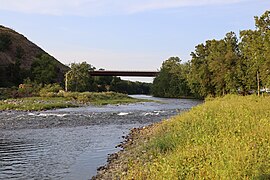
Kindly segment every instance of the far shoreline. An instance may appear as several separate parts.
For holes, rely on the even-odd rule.
[[[82,107],[90,105],[99,106],[111,104],[111,105],[118,104],[125,104],[141,102],[148,102],[152,100],[140,99],[133,98],[126,94],[111,92],[99,92],[101,93],[85,92],[80,93],[76,92],[68,92],[62,95],[55,95],[48,97],[33,97],[15,98],[3,100],[0,100],[0,111],[7,111],[11,110],[18,111],[23,111],[27,112],[40,111],[51,110],[55,109],[70,108]]]

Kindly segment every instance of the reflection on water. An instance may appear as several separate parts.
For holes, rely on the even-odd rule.
[[[100,107],[89,107],[48,111],[40,113],[37,112],[29,113],[4,112],[0,113],[0,122],[5,123],[11,126],[14,119],[20,119],[23,126],[13,130],[0,130],[0,180],[11,179],[88,179],[95,175],[97,167],[106,164],[107,155],[118,150],[114,147],[122,141],[122,136],[126,135],[131,128],[143,126],[173,115],[182,109],[187,109],[199,103],[198,101],[188,100],[162,99],[157,99],[166,102],[162,104],[154,103],[141,103],[129,105],[110,106]],[[47,127],[56,127],[54,128],[41,128],[33,126],[34,123],[41,124],[44,123],[50,123]],[[31,128],[26,129],[28,123]],[[147,98],[144,96],[138,96],[142,98]]]
[[[82,127],[49,129],[19,130],[15,132],[11,131],[6,131],[0,132],[1,137],[0,142],[0,180],[8,179],[12,178],[17,179],[48,179],[46,178],[53,179],[86,179],[95,174],[98,166],[103,165],[106,161],[106,155],[117,150],[113,147],[122,141],[120,137],[127,133],[127,129],[131,128],[134,125],[128,125],[121,127],[114,125],[109,125],[107,126],[100,126]]]
[[[38,147],[43,145],[38,145],[40,144],[35,145],[28,142],[24,142],[19,139],[12,141],[5,139],[0,139],[0,169],[1,175],[0,177],[3,179],[7,179],[11,176],[14,178],[22,178],[22,174],[19,172],[22,172],[28,169],[30,164],[25,161],[28,159],[37,160],[37,154],[39,154],[42,149],[43,148],[38,148]]]

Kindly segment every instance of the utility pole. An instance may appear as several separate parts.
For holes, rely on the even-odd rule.
[[[260,96],[260,81],[259,72],[257,70],[257,89],[258,93],[257,91],[258,96]]]
[[[68,71],[65,75],[65,90],[67,93],[68,89],[68,76],[71,72],[72,71]]]

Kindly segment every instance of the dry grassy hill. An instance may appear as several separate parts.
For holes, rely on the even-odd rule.
[[[26,37],[19,33],[9,28],[0,25],[0,87],[2,83],[3,85],[3,81],[8,81],[7,72],[6,74],[6,69],[9,65],[17,63],[16,62],[16,60],[20,59],[20,64],[21,62],[20,68],[27,70],[30,70],[32,64],[35,59],[39,56],[43,54],[49,54],[35,44],[28,40]],[[51,56],[54,60],[59,70],[58,81],[60,81],[64,74],[68,69],[68,67],[64,65],[57,60]]]

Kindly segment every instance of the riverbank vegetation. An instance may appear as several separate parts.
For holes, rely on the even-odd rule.
[[[204,43],[196,46],[195,51],[191,53],[192,59],[186,63],[182,63],[179,57],[172,57],[163,62],[159,75],[153,81],[152,92],[155,96],[166,97],[188,97],[206,98],[206,103],[193,108],[188,112],[183,113],[168,120],[138,130],[134,129],[121,146],[125,149],[109,157],[109,165],[106,165],[95,178],[100,179],[270,179],[270,108],[269,104],[270,96],[260,96],[260,93],[269,91],[270,81],[270,11],[266,11],[261,17],[255,17],[256,30],[241,30],[239,39],[234,32],[229,32],[222,40],[208,40]],[[239,96],[234,94],[248,95],[253,94],[249,96]]]
[[[269,120],[270,114],[269,97],[227,95],[226,97],[209,100],[205,103],[194,108],[190,111],[174,117],[167,121],[145,128],[134,134],[127,141],[128,145],[124,151],[125,157],[123,158],[120,151],[118,159],[123,159],[112,166],[107,167],[115,167],[106,171],[113,172],[110,176],[125,179],[228,179],[270,179],[270,125]]]
[[[72,63],[70,67],[71,67],[69,71],[66,73],[65,78],[65,85],[66,91],[81,92],[87,91],[96,92],[104,92],[111,91],[128,94],[150,94],[150,91],[151,83],[137,82],[128,81],[124,80],[121,80],[121,78],[113,76],[91,76],[89,75],[89,71],[94,71],[96,68],[93,66],[84,62],[80,63]],[[100,71],[104,70],[101,67]]]
[[[28,78],[24,80],[24,83],[19,85],[19,87],[4,88],[0,88],[0,110],[43,110],[59,108],[75,107],[87,105],[100,105],[113,104],[132,103],[146,101],[132,98],[127,95],[127,93],[132,94],[148,94],[150,89],[150,83],[124,81],[117,77],[92,77],[89,75],[89,71],[94,68],[85,62],[82,63],[72,64],[68,75],[68,81],[66,81],[65,92],[60,83],[55,83],[51,84],[49,71],[54,71],[52,67],[43,72],[45,65],[41,66],[37,63],[33,72],[38,73],[38,79],[34,79]],[[41,61],[37,61],[42,64]]]
[[[23,88],[15,89],[8,91],[5,89],[0,89],[0,90],[5,96],[11,98],[5,98],[2,100],[0,100],[0,110],[45,110],[59,108],[76,107],[88,105],[99,105],[114,104],[133,103],[140,102],[148,100],[141,100],[129,97],[127,94],[118,93],[114,92],[65,92],[62,87],[58,84],[50,84],[42,86],[37,84],[30,81],[26,81]]]
[[[54,81],[49,81],[49,79],[54,79],[49,76],[50,71],[57,72],[52,69],[47,69],[43,71],[42,68],[47,67],[43,65],[42,67],[35,65],[35,66],[39,67],[38,70],[33,70],[33,73],[41,72],[36,76],[40,78],[32,78],[28,77],[24,79],[23,83],[16,86],[8,87],[4,88],[0,88],[0,99],[15,98],[45,96],[49,96],[53,97],[57,92],[65,90],[68,92],[116,92],[126,94],[149,94],[150,92],[151,83],[138,82],[134,82],[122,80],[118,77],[100,76],[102,77],[93,77],[89,75],[89,71],[96,69],[85,62],[80,63],[75,63],[71,64],[71,68],[66,74],[66,82],[58,83],[54,83]],[[20,82],[20,80],[17,81]]]
[[[192,59],[186,63],[182,63],[179,57],[172,57],[162,63],[159,76],[156,77],[153,83],[152,93],[156,96],[163,97],[172,97],[191,96],[199,98],[204,98],[208,96],[222,96],[226,94],[241,94],[245,95],[262,91],[265,91],[265,88],[270,87],[270,11],[266,11],[261,17],[255,17],[255,30],[241,30],[239,40],[234,32],[230,32],[226,34],[225,38],[218,40],[208,40],[204,43],[200,44],[195,47],[195,51],[191,53]]]
[[[78,107],[80,105],[74,101],[70,100],[72,99],[63,98],[59,98],[53,97],[55,98],[49,97],[46,98],[42,97],[26,97],[24,98],[8,99],[0,101],[0,110],[8,110],[27,111],[36,111],[53,109],[58,108]]]
[[[98,105],[115,104],[132,103],[145,101],[147,100],[141,100],[129,97],[128,95],[119,93],[111,92],[104,92],[100,93],[92,92],[85,92],[81,93],[77,92],[67,92],[61,91],[57,92],[49,92],[45,93],[41,91],[41,96],[37,97],[12,98],[0,101],[0,110],[21,110],[25,111],[44,110],[59,108],[77,107],[89,105]]]
[[[87,62],[77,63],[73,63],[68,66],[64,65],[33,43],[29,41],[26,37],[11,29],[0,25],[0,88],[6,88],[10,91],[14,92],[14,89],[18,88],[19,85],[24,85],[26,80],[33,82],[37,85],[42,87],[47,84],[52,84],[57,83],[63,87],[65,87],[65,79],[68,91],[75,91],[82,92],[86,91],[97,92],[104,92],[111,91],[129,94],[149,94],[151,84],[149,83],[134,82],[121,80],[119,77],[91,77],[88,72],[97,69],[92,65],[85,63]],[[8,94],[4,92],[0,89],[0,99],[6,98]],[[98,70],[105,70],[101,68]],[[16,94],[22,94],[21,92]]]

